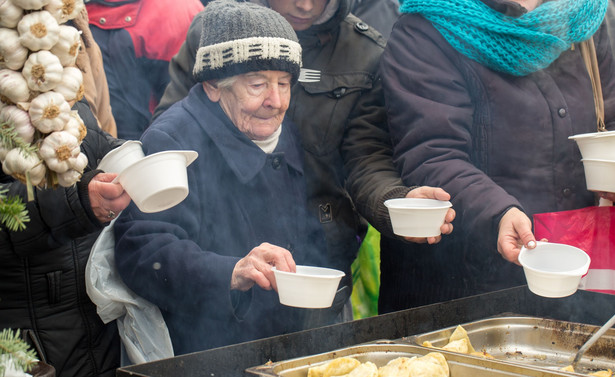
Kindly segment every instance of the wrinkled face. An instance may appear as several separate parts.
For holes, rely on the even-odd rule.
[[[245,134],[252,140],[265,140],[270,136],[280,127],[289,104],[291,91],[292,74],[282,71],[260,71],[243,74],[236,76],[229,86],[220,86],[210,82],[203,83],[204,89],[210,100],[218,102],[225,113],[239,130]]]
[[[281,14],[291,25],[295,31],[300,31],[308,29],[322,14],[329,0],[269,0],[269,4],[270,8]]]

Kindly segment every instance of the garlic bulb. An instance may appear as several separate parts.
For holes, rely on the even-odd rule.
[[[83,173],[73,169],[69,169],[69,170],[63,173],[59,173],[57,174],[58,184],[63,187],[70,187],[81,179],[82,174]]]
[[[29,172],[31,183],[35,186],[39,185],[44,179],[46,174],[46,170],[45,166],[36,154],[30,154],[24,155],[20,149],[14,148],[6,154],[2,167],[5,174],[13,176],[24,184],[26,183],[26,172]]]
[[[59,58],[63,66],[71,66],[75,64],[81,45],[81,41],[80,32],[74,27],[66,25],[59,25],[60,30],[58,42],[52,47],[50,51]]]
[[[29,113],[32,124],[40,131],[46,134],[55,131],[59,131],[63,129],[70,117],[70,106],[61,94],[51,91],[40,94],[32,100],[28,111]]]
[[[31,123],[30,118],[28,112],[22,110],[15,106],[5,106],[0,112],[0,122],[7,122],[11,127],[12,125],[18,136],[25,142],[31,144],[34,138],[35,128]]]
[[[22,17],[23,13],[23,9],[13,4],[12,0],[0,0],[0,26],[8,28],[15,28]]]
[[[24,15],[17,25],[17,29],[20,36],[20,41],[22,45],[33,51],[45,50],[49,50],[58,42],[60,29],[57,20],[48,12],[43,10],[34,12]]]
[[[14,70],[20,70],[23,66],[28,56],[28,50],[22,46],[19,40],[19,35],[15,29],[0,28],[0,69],[6,68]]]
[[[74,136],[67,132],[63,131],[56,132],[53,132],[46,136],[39,148],[39,155],[45,162],[48,168],[58,173],[63,173],[76,166],[80,166],[80,162],[78,158],[80,154],[80,143]]]
[[[45,92],[54,89],[62,80],[64,69],[58,57],[49,51],[43,50],[31,54],[26,61],[22,70],[22,73],[26,80],[29,88],[34,91],[38,91]]]
[[[8,69],[0,69],[0,99],[2,102],[15,104],[28,101],[30,97],[30,91],[26,80],[23,75],[19,72]]]
[[[81,100],[84,96],[83,75],[80,69],[76,67],[66,67],[63,71],[62,77],[60,83],[53,90],[63,95],[68,102]]]
[[[21,7],[22,9],[29,10],[37,10],[42,8],[49,3],[49,0],[11,0],[15,5]]]
[[[69,120],[66,124],[63,130],[71,134],[77,138],[80,142],[84,139],[87,134],[87,128],[76,110],[72,110],[70,115],[71,115]]]
[[[43,8],[50,12],[59,23],[64,23],[70,20],[75,18],[83,9],[85,5],[83,0],[50,0],[48,4]]]

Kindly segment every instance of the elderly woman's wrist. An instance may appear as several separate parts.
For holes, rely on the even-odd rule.
[[[91,204],[89,196],[89,190],[88,186],[92,179],[98,174],[104,171],[98,169],[85,172],[77,183],[77,188],[80,202],[84,210],[87,215],[89,220],[94,224],[102,225],[103,223],[100,222],[94,213]]]

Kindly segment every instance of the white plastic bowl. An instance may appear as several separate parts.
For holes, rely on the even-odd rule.
[[[519,262],[523,267],[529,290],[540,296],[554,298],[565,297],[574,294],[578,288],[580,282],[583,275],[587,273],[591,262],[589,255],[582,250],[576,247],[564,244],[544,242],[537,242],[537,246],[533,249],[529,249],[522,247],[519,257]]]
[[[441,234],[440,228],[444,223],[445,217],[448,210],[452,205],[450,201],[443,201],[431,199],[413,198],[399,198],[387,200],[384,204],[388,209],[394,234],[406,237],[434,237]]]
[[[295,273],[280,271],[274,267],[272,268],[276,281],[280,303],[288,306],[304,308],[327,308],[331,306],[336,294],[340,280],[346,273],[333,269],[318,267],[298,265]]]
[[[148,213],[163,211],[176,205],[186,198],[189,192],[188,187],[186,167],[198,157],[198,153],[194,151],[174,150],[176,151],[165,151],[152,154],[141,159],[124,169],[116,178],[124,188],[141,211]]]
[[[576,142],[581,153],[583,159],[591,159],[615,161],[615,131],[606,131],[604,132],[600,132],[588,133],[570,136],[569,138]]]
[[[582,159],[585,173],[587,190],[596,191],[615,192],[615,161],[588,159]]]
[[[105,155],[99,163],[98,168],[108,173],[120,173],[127,167],[144,157],[144,153],[142,149],[142,143],[139,141],[129,140],[120,146],[112,150]]]

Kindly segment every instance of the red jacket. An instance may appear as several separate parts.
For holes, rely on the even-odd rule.
[[[128,139],[138,139],[143,131],[150,123],[151,113],[161,96],[169,80],[168,71],[168,63],[185,39],[188,28],[193,18],[203,7],[201,0],[183,0],[179,2],[172,0],[145,1],[141,0],[94,0],[86,3],[92,32],[103,53],[103,60],[111,97],[111,106],[117,123],[118,137]]]

